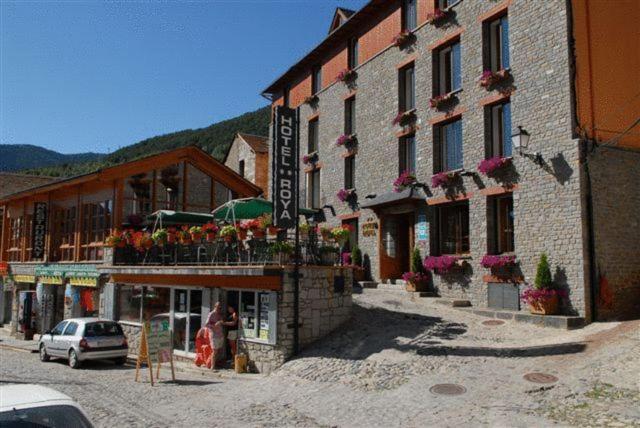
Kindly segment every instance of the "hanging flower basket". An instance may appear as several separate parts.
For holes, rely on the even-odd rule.
[[[480,77],[478,81],[481,87],[488,88],[507,79],[509,76],[509,71],[505,69],[494,72],[490,70],[485,70]]]
[[[112,248],[122,248],[126,246],[126,241],[127,240],[123,239],[122,235],[119,231],[115,230],[112,234],[107,237],[105,241],[105,245]]]
[[[203,234],[203,232],[202,227],[198,226],[194,226],[189,229],[189,232],[191,236],[192,242],[193,240],[196,244],[197,243],[201,242]]]
[[[352,189],[340,189],[337,193],[336,195],[338,199],[342,202],[346,202],[353,198],[355,195],[355,191]]]
[[[232,225],[224,225],[220,231],[220,235],[224,240],[226,242],[233,242],[233,240],[235,240],[237,232],[235,227]]]
[[[454,267],[459,265],[460,261],[460,257],[443,255],[444,256],[429,256],[425,258],[423,265],[426,270],[434,272],[441,275],[450,272]]]
[[[343,69],[337,74],[335,78],[336,82],[340,82],[347,83],[353,80],[357,75],[356,71],[352,69]]]
[[[442,172],[436,174],[432,176],[432,187],[435,188],[440,187],[444,189],[452,185],[454,181],[458,178],[459,174],[456,172]]]
[[[415,110],[412,110],[404,112],[399,112],[395,118],[394,119],[392,123],[395,126],[399,125],[401,126],[405,126],[415,122],[416,118],[417,118]]]
[[[392,44],[397,47],[401,48],[405,46],[409,43],[414,40],[414,36],[415,37],[413,33],[407,30],[403,30],[392,39]]]
[[[483,160],[478,164],[478,171],[483,174],[487,176],[491,176],[507,166],[511,163],[512,158],[508,157],[503,157],[498,156]]]
[[[215,240],[217,231],[218,231],[218,226],[212,223],[206,223],[208,224],[203,225],[202,230],[205,235],[207,242],[212,242]]]
[[[445,20],[449,13],[449,11],[445,11],[441,9],[437,8],[431,13],[427,13],[427,22],[432,25],[437,25],[441,23],[441,22]]]
[[[322,226],[318,226],[318,230],[320,234],[322,237],[323,241],[327,242],[332,240],[332,232],[331,228]]]
[[[430,99],[430,107],[433,109],[439,109],[453,98],[454,95],[451,91],[450,93],[439,95],[434,97]]]
[[[315,165],[317,162],[319,158],[317,152],[314,152],[303,156],[303,164],[308,165]]]
[[[343,246],[349,238],[351,230],[351,226],[345,224],[334,228],[331,231],[332,236],[340,246]]]
[[[349,146],[350,145],[354,144],[356,141],[356,135],[354,134],[344,134],[339,137],[338,138],[335,143],[337,147]]]
[[[395,193],[399,193],[412,186],[416,184],[417,180],[414,174],[408,171],[404,171],[393,183]]]
[[[168,234],[167,230],[162,228],[157,230],[153,233],[151,237],[157,246],[162,247],[167,244],[168,240]]]

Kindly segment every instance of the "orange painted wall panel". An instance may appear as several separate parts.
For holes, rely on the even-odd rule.
[[[303,103],[305,98],[311,95],[311,77],[309,73],[303,79],[292,85],[290,92],[290,107],[295,108]]]
[[[323,89],[335,82],[336,77],[339,72],[347,68],[347,54],[346,45],[344,47],[337,49],[331,54],[329,55],[330,59],[323,64],[322,71],[322,87]]]
[[[361,64],[373,57],[392,43],[392,39],[401,31],[401,9],[398,7],[376,24],[375,21],[372,25],[360,38],[359,44],[360,46],[359,59]]]
[[[418,15],[418,24],[420,25],[426,22],[428,14],[432,13],[435,8],[435,0],[418,0],[418,7],[417,11]]]
[[[640,15],[640,3],[636,0],[615,0],[615,8],[609,0],[572,0],[576,59],[576,84],[577,114],[579,123],[589,136],[603,142],[609,141],[631,125],[638,117],[640,110]],[[640,148],[640,127],[636,127],[626,136],[619,140],[618,145],[633,148]]]

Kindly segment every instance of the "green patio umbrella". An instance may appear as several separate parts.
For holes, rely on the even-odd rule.
[[[231,200],[217,208],[212,212],[213,216],[216,220],[221,220],[234,221],[239,220],[254,219],[265,214],[271,214],[273,210],[273,206],[272,202],[261,198],[246,198],[242,199]],[[313,210],[300,208],[300,215],[311,215],[316,212]]]
[[[159,224],[160,227],[185,224],[194,225],[201,225],[214,221],[214,216],[206,213],[187,212],[183,212],[168,210],[159,210],[147,216],[148,222],[155,225]]]

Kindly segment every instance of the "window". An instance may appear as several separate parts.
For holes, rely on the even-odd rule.
[[[309,121],[308,132],[308,153],[313,153],[318,151],[319,141],[319,122],[318,118],[313,120]]]
[[[493,105],[486,108],[487,121],[488,125],[487,132],[488,139],[487,150],[488,157],[500,156],[501,157],[508,157],[512,155],[511,126],[511,115],[510,102]]]
[[[239,163],[239,168],[238,172],[240,176],[244,177],[245,175],[245,160],[240,160]]]
[[[186,169],[186,210],[190,212],[210,213],[212,208],[212,178],[206,173],[194,165],[189,162],[185,163]]]
[[[0,413],[0,426],[9,427],[19,427],[23,426],[34,427],[61,427],[88,428],[93,427],[91,423],[76,406],[57,403],[53,405],[44,405],[36,407],[30,407],[14,409]]]
[[[221,183],[216,181],[214,186],[215,196],[215,203],[217,207],[233,199],[233,192]]]
[[[141,322],[142,316],[141,306],[142,304],[143,286],[133,285],[120,285],[118,288],[118,318],[120,321]]]
[[[359,59],[358,56],[359,47],[359,43],[357,38],[351,38],[348,43],[348,68],[353,69],[357,67]]]
[[[174,210],[179,211],[183,209],[184,175],[184,163],[181,162],[177,164],[171,165],[156,171],[156,209]]]
[[[439,49],[434,52],[434,95],[443,95],[461,89],[461,46],[459,40],[457,42]]]
[[[65,336],[74,336],[76,333],[78,326],[79,325],[75,322],[69,322],[63,334]]]
[[[404,68],[399,71],[399,111],[404,112],[412,110],[415,108],[415,82],[414,67],[412,63],[411,65]]]
[[[58,208],[54,210],[53,229],[52,261],[74,261],[74,253],[76,221],[76,207]]]
[[[416,157],[415,136],[410,136],[402,137],[399,142],[399,175],[406,171],[415,172],[416,168]]]
[[[23,232],[23,217],[18,217],[16,218],[10,218],[9,229],[9,242],[8,257],[9,261],[21,261],[21,251],[22,245],[21,241]]]
[[[446,0],[436,0],[435,4],[437,9],[443,10],[447,8],[452,4],[458,1],[459,0],[452,0],[454,1]]]
[[[434,137],[435,143],[434,154],[435,158],[434,160],[435,172],[444,172],[451,171],[462,168],[462,120],[459,119],[452,122],[434,127]]]
[[[441,254],[459,254],[468,253],[470,249],[469,244],[469,209],[468,200],[462,203],[442,206],[438,209],[439,225],[439,249]]]
[[[414,31],[417,26],[417,0],[403,0],[402,7],[402,30],[410,31]]]
[[[484,57],[485,67],[483,68],[496,72],[510,67],[509,43],[508,30],[508,18],[506,15],[484,24],[485,39],[485,53]]]
[[[227,294],[227,304],[238,309],[239,321],[239,333],[241,338],[263,341],[274,344],[276,340],[277,308],[277,293],[273,292],[239,291],[229,291]]]
[[[121,327],[118,323],[114,322],[106,321],[99,321],[86,324],[85,329],[84,336],[89,337],[101,337],[107,336],[111,337],[124,335],[123,331]]]
[[[57,335],[61,335],[65,328],[68,322],[66,321],[62,321],[53,329],[51,333]]]
[[[355,155],[345,157],[345,165],[344,188],[346,189],[355,189],[355,170],[356,164]]]
[[[110,232],[111,227],[112,205],[112,200],[107,200],[103,202],[83,204],[82,209],[82,229],[81,239],[82,251],[81,255],[83,260],[97,260],[101,259],[103,255],[102,244]]]
[[[321,91],[322,87],[322,69],[320,65],[316,66],[312,69],[312,95],[317,93]]]
[[[344,121],[344,133],[347,135],[356,134],[356,101],[354,96],[345,100],[344,113],[345,114]]]
[[[307,174],[307,207],[315,209],[320,208],[320,169],[315,169]]]
[[[152,212],[152,187],[154,176],[153,172],[135,174],[127,179],[124,190],[124,201],[125,205],[124,214],[124,221],[128,223],[130,215],[144,216]]]
[[[515,249],[514,240],[514,220],[513,197],[509,195],[490,198],[488,202],[489,218],[489,253],[494,254],[512,253]]]

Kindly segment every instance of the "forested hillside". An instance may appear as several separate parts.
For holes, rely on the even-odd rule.
[[[69,163],[62,165],[28,169],[22,172],[31,174],[55,176],[71,176],[86,173],[101,168],[125,162],[160,152],[188,145],[196,145],[202,148],[219,160],[222,160],[236,132],[242,132],[266,136],[268,132],[270,116],[270,107],[265,107],[258,110],[241,115],[231,119],[219,122],[205,128],[184,130],[147,139],[113,152],[96,161]]]
[[[33,145],[8,145],[0,144],[0,171],[17,171],[23,169],[27,169],[58,165],[76,163],[83,163],[101,160],[106,155],[95,153],[63,154]]]

